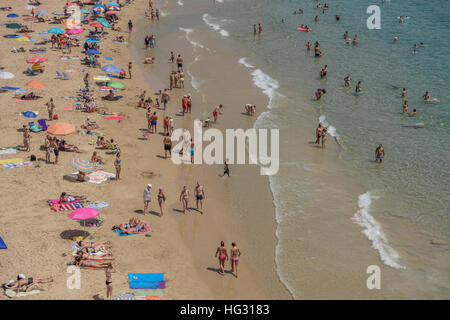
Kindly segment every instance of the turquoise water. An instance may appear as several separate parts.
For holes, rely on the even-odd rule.
[[[197,44],[196,49],[214,46],[209,52],[227,52],[231,46],[238,57],[231,62],[247,67],[255,84],[271,99],[267,111],[259,117],[256,127],[279,127],[282,141],[280,147],[281,167],[279,175],[271,177],[271,186],[275,201],[279,243],[277,249],[277,261],[281,278],[294,297],[299,297],[300,288],[290,264],[297,253],[293,236],[299,233],[300,216],[307,215],[322,196],[317,181],[305,179],[305,172],[314,172],[316,163],[304,159],[295,149],[300,134],[305,133],[298,127],[311,127],[311,138],[301,139],[299,143],[314,139],[314,124],[305,122],[304,115],[314,113],[317,119],[332,127],[330,131],[338,143],[339,157],[343,170],[356,174],[364,189],[359,198],[354,199],[356,209],[353,224],[357,222],[384,264],[392,268],[410,270],[437,297],[449,296],[449,238],[450,172],[448,164],[450,157],[450,98],[449,53],[450,1],[397,1],[386,3],[378,1],[335,0],[329,3],[329,10],[324,14],[316,6],[319,1],[256,0],[226,1],[199,0],[187,3],[166,17],[169,34],[181,27],[191,30],[189,35]],[[366,28],[367,6],[376,4],[381,7],[381,30],[370,30]],[[419,113],[414,117],[402,115],[401,89],[406,87],[410,113],[415,108]],[[306,42],[319,41],[324,57],[316,58],[307,53],[305,46]],[[374,150],[382,142],[387,155],[382,165],[374,163]],[[345,44],[343,36],[346,30],[351,38],[358,33],[359,44],[355,46]],[[421,97],[426,92],[439,99],[441,103],[425,103]],[[320,102],[314,100],[314,90],[324,88],[328,91]],[[263,35],[255,36],[251,30],[254,23],[263,25]],[[350,88],[345,88],[343,79],[349,73],[354,80]],[[302,23],[313,28],[309,33],[295,31]],[[362,94],[356,97],[354,90],[357,80],[362,82]],[[320,79],[319,72],[325,64],[329,69],[326,79]],[[193,74],[196,83],[201,83],[208,74]],[[410,21],[401,24],[395,19],[399,16],[410,16]],[[223,42],[219,45],[207,42],[208,37]],[[424,42],[414,55],[412,46]],[[209,53],[205,51],[197,57],[200,62]],[[304,15],[291,15],[300,8],[304,10]],[[336,13],[342,17],[339,22],[335,20]],[[320,18],[317,24],[313,20],[316,15]],[[414,127],[418,123],[423,123],[424,127]],[[398,37],[399,41],[394,44],[393,37]],[[209,95],[204,89],[202,95]],[[440,244],[430,247],[430,243]]]

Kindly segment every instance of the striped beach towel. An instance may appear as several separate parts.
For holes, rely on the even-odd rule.
[[[59,211],[74,210],[79,208],[83,208],[83,204],[78,200],[76,200],[72,202],[60,204],[60,200],[58,199],[54,199],[56,200],[49,200],[47,201],[52,211]]]
[[[23,167],[27,167],[32,165],[30,161],[26,161],[24,162],[20,162],[5,164],[3,165],[5,169],[18,168]]]

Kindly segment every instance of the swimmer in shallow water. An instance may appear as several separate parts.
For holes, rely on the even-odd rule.
[[[427,102],[441,102],[436,98],[432,98],[429,93],[428,90],[423,96],[424,101]]]

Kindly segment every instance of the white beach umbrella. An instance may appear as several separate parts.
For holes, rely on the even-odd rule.
[[[31,10],[37,7],[33,6],[35,5],[27,5],[26,7],[25,5],[25,10]]]
[[[0,79],[4,80],[5,79],[11,79],[15,77],[14,74],[13,74],[9,72],[0,72]]]

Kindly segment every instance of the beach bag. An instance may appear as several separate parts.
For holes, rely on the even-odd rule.
[[[30,157],[30,161],[36,161],[36,156],[35,155],[31,155]]]
[[[58,120],[59,118],[57,114],[55,114],[53,118],[54,120]]]

